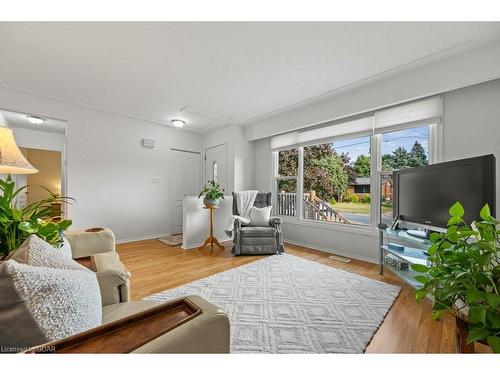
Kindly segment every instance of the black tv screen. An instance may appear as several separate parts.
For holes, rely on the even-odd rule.
[[[426,228],[446,228],[449,217],[448,211],[451,205],[458,201],[462,204],[465,210],[464,220],[468,223],[479,219],[479,213],[482,207],[487,203],[493,216],[495,216],[495,157],[491,155],[478,157],[436,164],[422,167],[400,170],[393,173],[394,189],[394,197],[393,208],[395,217],[406,222],[421,224]]]

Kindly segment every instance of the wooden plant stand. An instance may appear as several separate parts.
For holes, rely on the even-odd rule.
[[[468,325],[466,321],[459,317],[455,317],[456,327],[456,343],[457,353],[487,353],[489,354],[493,352],[485,340],[475,342],[468,344],[467,342],[467,338],[469,331]]]
[[[216,208],[216,206],[208,205],[207,206],[203,208],[206,209],[210,210],[210,235],[198,249],[199,250],[201,250],[206,246],[210,244],[210,255],[212,255],[214,246],[214,244],[220,248],[222,250],[224,250],[224,248],[213,234],[213,225],[214,221],[213,217],[214,215],[214,211]]]

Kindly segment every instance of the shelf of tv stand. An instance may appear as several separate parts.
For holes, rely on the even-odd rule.
[[[431,242],[427,239],[414,236],[407,233],[407,230],[402,230],[386,229],[381,231],[390,238],[406,243],[410,243],[420,248],[426,249],[431,246]]]
[[[381,245],[382,249],[386,252],[399,258],[411,264],[417,264],[428,265],[428,255],[424,253],[424,250],[405,246],[404,250],[402,251],[395,250],[390,248],[386,245]]]
[[[419,288],[423,285],[413,278],[419,274],[411,269],[411,264],[416,264],[429,265],[428,256],[425,251],[431,246],[431,242],[427,239],[415,237],[410,235],[404,230],[380,229],[379,246],[380,258],[379,262],[380,270],[380,274],[383,274],[383,270],[387,267],[394,274],[414,288]],[[385,264],[385,257],[387,253],[402,260],[410,264],[409,270],[400,270]],[[404,250],[401,251],[389,248],[384,242],[385,241],[397,243],[404,246]],[[411,246],[406,245],[411,244]]]

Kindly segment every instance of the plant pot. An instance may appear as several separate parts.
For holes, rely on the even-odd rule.
[[[205,205],[205,206],[209,207],[210,206],[215,207],[213,206],[218,206],[220,202],[220,200],[219,198],[215,199],[209,199],[206,197],[204,197],[203,201]]]

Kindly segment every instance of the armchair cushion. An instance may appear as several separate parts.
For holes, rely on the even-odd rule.
[[[242,234],[246,237],[275,237],[276,235],[276,229],[270,226],[261,227],[253,226],[245,226],[247,227],[242,227],[240,230]]]

